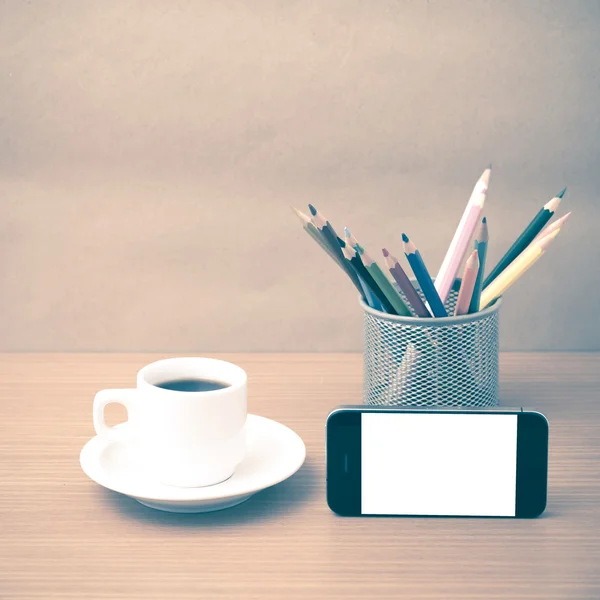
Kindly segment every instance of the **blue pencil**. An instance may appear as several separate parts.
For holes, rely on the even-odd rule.
[[[411,242],[407,236],[403,232],[402,237],[405,254],[422,291],[430,307],[434,317],[447,317],[448,314],[434,285],[431,277],[420,254],[415,245]]]

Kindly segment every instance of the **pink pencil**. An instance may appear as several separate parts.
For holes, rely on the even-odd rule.
[[[446,302],[476,228],[480,222],[489,184],[491,172],[491,164],[483,173],[475,186],[441,266],[435,281],[435,287],[443,304]]]
[[[545,237],[557,229],[560,229],[568,219],[572,212],[568,212],[567,214],[546,226],[536,237],[533,241],[538,241],[544,237]]]
[[[458,297],[455,309],[454,316],[464,315],[468,313],[469,308],[479,268],[479,258],[478,251],[474,250],[467,260],[465,265]]]

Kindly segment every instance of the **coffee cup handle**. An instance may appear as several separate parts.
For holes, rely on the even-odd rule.
[[[130,408],[137,391],[136,389],[110,389],[104,390],[97,393],[94,399],[93,406],[93,422],[96,433],[101,436],[114,440],[123,439],[125,431],[117,428],[108,426],[104,419],[104,410],[107,405],[111,403],[117,403],[123,405],[129,413]]]

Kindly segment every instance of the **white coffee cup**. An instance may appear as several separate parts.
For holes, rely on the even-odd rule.
[[[216,484],[229,478],[243,459],[245,452],[245,425],[247,414],[247,376],[242,368],[222,360],[189,357],[160,360],[144,367],[137,373],[137,388],[104,390],[96,394],[93,406],[93,422],[97,434],[116,440],[125,440],[136,445],[141,450],[157,480],[165,484],[180,487],[198,487]],[[158,387],[162,383],[179,379],[200,379],[218,381],[228,386],[214,391],[175,391]],[[111,403],[120,403],[126,407],[129,419],[124,427],[111,428],[104,422],[104,407]]]

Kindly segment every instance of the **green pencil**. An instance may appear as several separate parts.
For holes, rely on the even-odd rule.
[[[482,287],[489,236],[488,233],[487,219],[484,217],[477,232],[474,244],[474,249],[478,251],[479,266],[474,288],[472,294],[471,301],[469,306],[468,313],[473,313],[478,312]]]
[[[396,316],[397,312],[364,265],[357,251],[346,244],[342,251],[344,256],[352,267],[354,267],[357,273],[373,292],[385,310],[387,312]]]
[[[399,316],[412,316],[411,312],[382,270],[379,266],[365,250],[362,251],[361,259],[365,267],[393,307]]]
[[[347,227],[344,228],[345,238],[345,243],[356,251],[367,271],[373,278],[375,282],[399,315],[404,316],[412,316],[412,314],[400,295],[385,275],[377,263],[367,254],[365,249],[360,244]]]
[[[345,243],[351,247],[356,251],[367,271],[373,278],[375,282],[399,315],[404,316],[412,316],[410,310],[377,263],[367,254],[365,249],[352,234],[346,226],[344,229],[345,237]]]
[[[344,229],[345,241],[361,255],[365,252],[364,248],[360,245],[358,241],[351,233],[349,229],[346,226]]]
[[[564,188],[561,192],[544,205],[512,245],[506,253],[488,275],[485,279],[483,285],[483,290],[507,267],[526,249],[554,214],[559,205],[561,200],[567,188]]]

